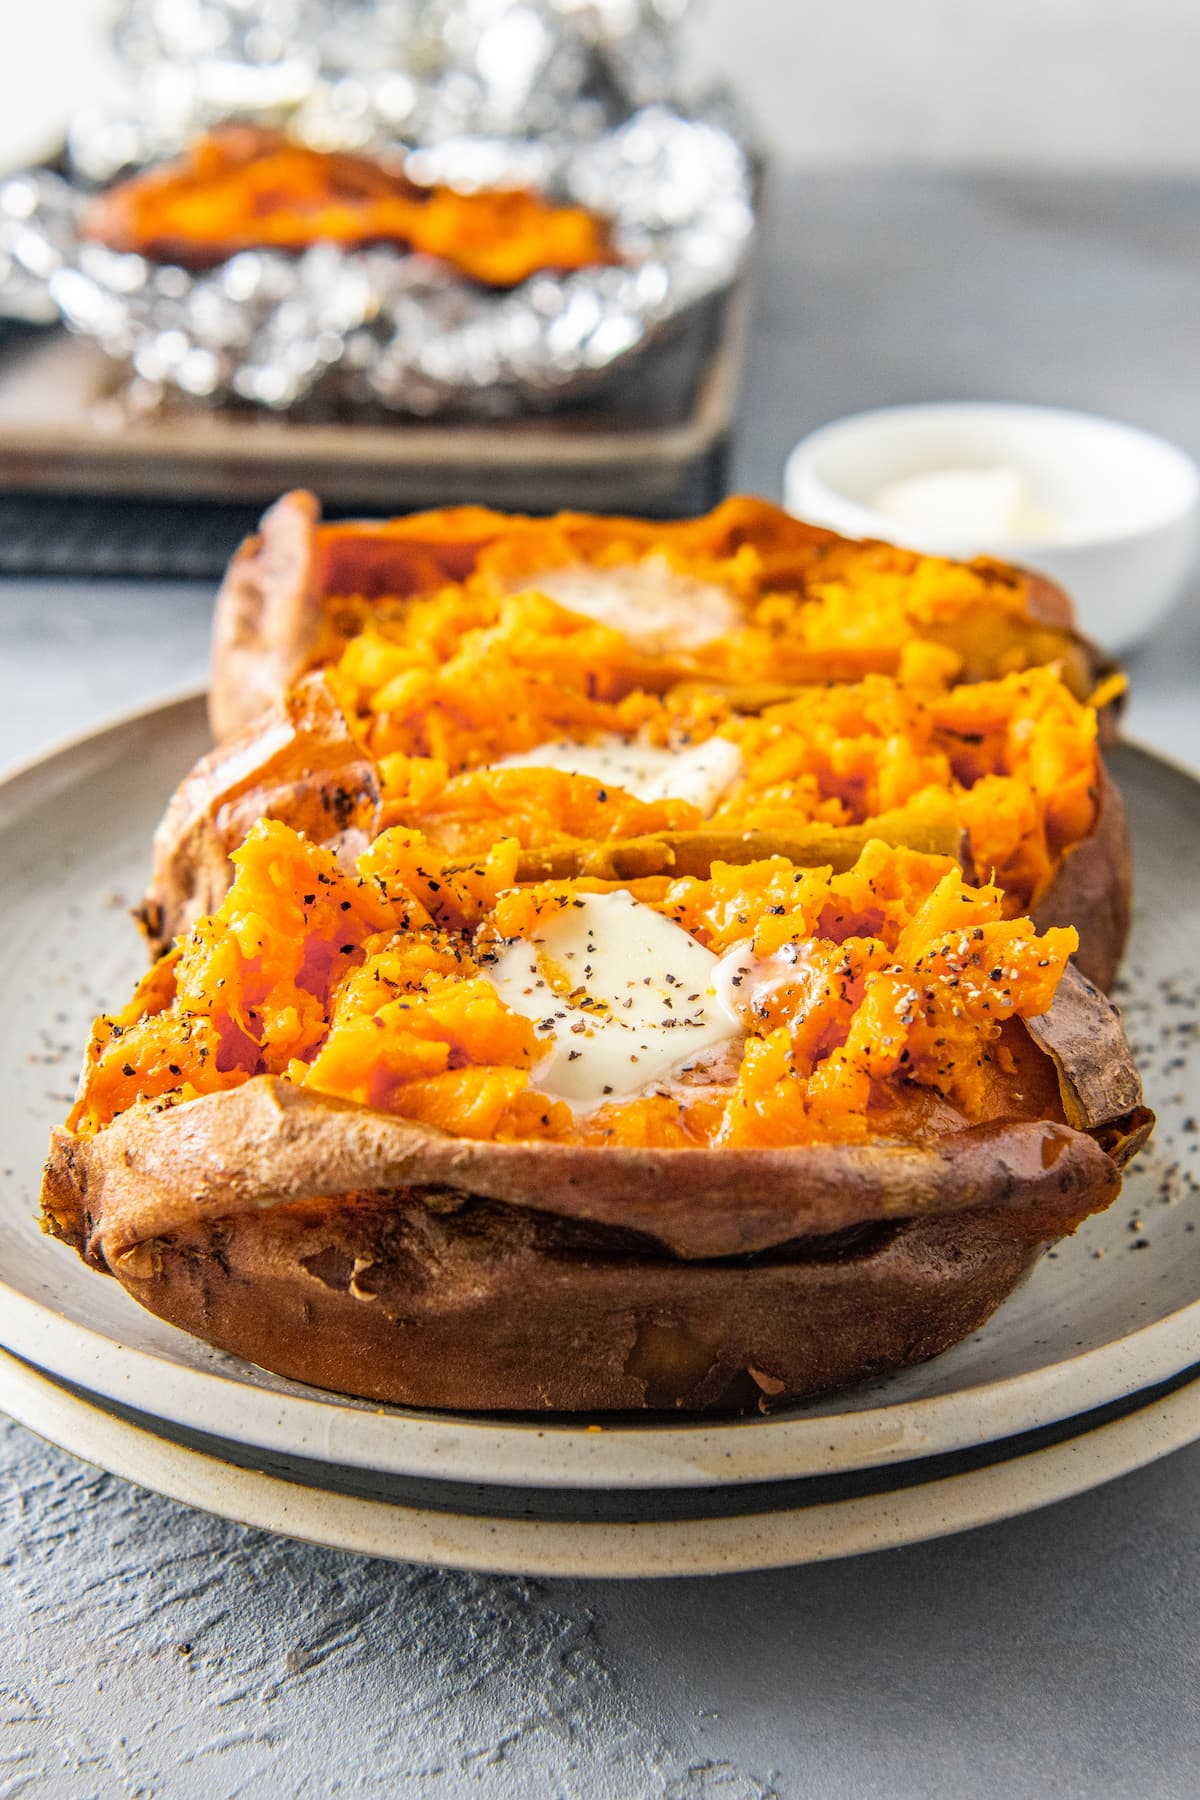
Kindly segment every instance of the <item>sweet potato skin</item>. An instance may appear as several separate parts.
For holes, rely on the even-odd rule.
[[[933,1357],[978,1328],[1032,1267],[1040,1246],[1010,1231],[1002,1209],[888,1227],[864,1244],[806,1260],[692,1264],[632,1255],[599,1239],[589,1248],[543,1246],[529,1216],[511,1212],[501,1237],[494,1221],[448,1220],[398,1196],[369,1206],[281,1210],[263,1219],[240,1218],[193,1228],[119,1277],[132,1298],[172,1324],[294,1380],[379,1401],[453,1410],[581,1413],[664,1409],[736,1412],[794,1401]]]
[[[465,1409],[595,1411],[665,1406],[700,1410],[793,1400],[935,1356],[981,1324],[1034,1264],[1041,1248],[1113,1198],[1120,1182],[1113,1162],[1084,1135],[1061,1130],[1050,1139],[1033,1130],[1022,1145],[979,1138],[950,1155],[927,1198],[957,1207],[855,1232],[794,1239],[756,1256],[671,1257],[646,1232],[596,1224],[569,1209],[583,1194],[558,1170],[547,1178],[564,1211],[489,1202],[446,1187],[381,1190],[198,1217],[105,1258],[104,1199],[92,1252],[141,1304],[173,1324],[281,1374],[322,1387],[404,1404]],[[636,1216],[695,1248],[738,1241],[732,1193],[710,1227],[691,1234],[681,1217],[695,1198],[660,1157],[657,1168],[642,1167]],[[787,1210],[775,1201],[777,1166],[773,1158],[758,1168],[749,1209],[749,1239],[788,1229]],[[817,1176],[811,1208],[793,1191],[793,1213],[830,1216],[865,1200],[865,1171],[838,1196],[837,1177]],[[94,1194],[95,1162],[76,1155],[73,1176]],[[587,1212],[619,1212],[619,1194],[588,1195]],[[873,1198],[885,1212],[891,1199],[876,1168]],[[665,1201],[663,1221],[651,1220],[650,1184]],[[1008,1189],[1007,1197],[972,1207],[971,1197]],[[542,1159],[527,1160],[527,1199]],[[62,1162],[53,1179],[61,1207],[65,1187]]]
[[[1113,1160],[1086,1132],[1050,1121],[1006,1121],[965,1130],[932,1145],[886,1144],[713,1151],[705,1148],[666,1150],[469,1140],[265,1077],[158,1112],[136,1106],[93,1137],[54,1132],[42,1200],[54,1229],[98,1265],[114,1270],[143,1245],[198,1223],[364,1194],[436,1189],[643,1235],[675,1258],[698,1260],[762,1253],[801,1237],[822,1236],[868,1223],[951,1212],[986,1204],[1038,1205],[1099,1190],[1112,1199]]]
[[[1112,988],[1119,971],[1131,926],[1133,881],[1132,854],[1127,819],[1122,797],[1101,756],[1099,760],[1098,813],[1092,831],[1066,850],[1048,887],[1030,912],[1039,933],[1053,926],[1076,925],[1081,942],[1073,960],[1082,973],[1104,992]]]
[[[612,1410],[641,1406],[715,1407],[796,1398],[938,1353],[982,1322],[1050,1243],[1116,1198],[1122,1167],[1152,1128],[1116,1012],[1080,975],[1068,970],[1064,1005],[1037,1023],[1036,1043],[1057,1062],[1064,1119],[1003,1119],[924,1143],[729,1150],[660,1150],[467,1140],[265,1077],[161,1111],[138,1105],[93,1137],[55,1132],[42,1190],[45,1225],[161,1317],[283,1374],[336,1389],[410,1404],[498,1409]]]
[[[315,841],[357,856],[379,832],[381,780],[376,763],[354,742],[344,715],[318,673],[290,686],[253,722],[225,740],[195,765],[175,792],[154,835],[152,875],[146,895],[135,911],[154,954],[161,954],[177,935],[220,905],[234,876],[230,856],[259,818],[280,818]]]
[[[320,507],[314,495],[302,490],[284,494],[263,517],[258,535],[246,541],[231,560],[216,599],[212,639],[209,717],[215,738],[220,741],[237,732],[281,696],[306,667],[316,645],[321,623],[321,593],[317,535]]]

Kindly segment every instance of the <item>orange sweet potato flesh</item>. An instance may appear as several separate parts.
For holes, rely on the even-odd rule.
[[[415,826],[446,850],[470,857],[505,835],[522,845],[518,880],[583,874],[615,880],[704,868],[714,859],[744,861],[775,853],[813,864],[850,861],[868,838],[955,854],[1005,887],[1010,914],[1032,908],[1040,925],[1075,924],[1080,932],[1079,967],[1104,988],[1114,979],[1128,929],[1130,877],[1127,835],[1121,803],[1095,744],[1095,720],[1048,670],[914,696],[887,677],[816,690],[746,720],[724,701],[633,695],[616,707],[585,700],[574,710],[565,676],[550,684],[551,721],[522,715],[519,691],[492,650],[492,676],[510,696],[504,709],[452,659],[403,728],[406,743],[456,731],[464,748],[485,756],[557,735],[590,736],[578,720],[668,734],[682,730],[687,744],[719,731],[743,748],[744,773],[709,821],[685,801],[643,803],[610,784],[536,768],[449,773],[444,760],[398,753],[375,759],[361,741],[369,722],[345,715],[326,675],[304,675],[257,723],[218,746],[180,786],[156,835],[154,875],[140,914],[155,949],[220,901],[231,875],[230,856],[257,815],[278,818],[304,829],[316,841],[355,850],[388,823]]]
[[[988,683],[1016,721],[1004,684],[1050,663],[1060,674],[1066,702],[1102,689],[1105,698],[1091,729],[1104,741],[1122,681],[1073,630],[1070,602],[1046,580],[985,560],[965,568],[880,545],[851,544],[761,501],[735,497],[704,518],[672,524],[569,514],[545,522],[467,507],[376,523],[321,525],[313,497],[297,492],[278,502],[231,565],[217,608],[211,706],[217,737],[231,736],[308,672],[324,666],[361,749],[384,759],[376,784],[395,801],[379,810],[378,823],[408,818],[436,836],[456,832],[469,849],[487,831],[486,811],[463,810],[457,783],[406,812],[387,773],[398,754],[442,757],[452,771],[546,740],[633,728],[621,716],[640,692],[722,699],[731,711],[761,714],[806,694],[805,717],[819,702],[817,683],[895,680],[897,693],[953,679],[941,747],[953,738],[950,700],[959,709],[964,751],[951,759],[957,790],[939,775],[914,814],[911,795],[841,816],[829,794],[809,819],[754,806],[719,823],[769,831],[781,842],[803,830],[867,823],[893,842],[920,843],[922,832],[957,824],[968,832],[969,853],[1044,924],[1075,923],[1081,931],[1080,967],[1105,988],[1115,979],[1130,919],[1130,859],[1123,809],[1096,749],[1070,723],[1051,756],[1015,769],[992,724],[980,725]],[[557,608],[502,600],[505,585],[572,562],[606,565],[664,555],[680,567],[727,580],[746,610],[747,627],[690,658],[641,656],[616,634],[591,627],[564,638]],[[217,899],[234,833],[209,833],[208,882],[189,897],[164,826],[149,905],[156,944]],[[572,832],[565,820],[523,823],[508,802],[531,783],[509,776],[494,780],[493,829],[515,831],[526,844],[569,858]],[[686,829],[686,820],[641,814],[620,827],[611,808],[606,820],[579,821],[576,836],[605,842]],[[191,787],[194,806],[212,822],[223,811],[224,759],[220,751]],[[305,731],[314,773],[345,789],[336,761]],[[288,803],[264,768],[263,809],[289,818]],[[495,724],[524,714],[515,742]],[[246,739],[233,752],[239,770],[254,759]],[[912,726],[897,718],[890,731],[912,743]],[[981,733],[986,750],[969,754],[966,743]]]
[[[316,151],[271,130],[231,125],[199,138],[179,162],[139,175],[97,196],[83,213],[82,234],[113,249],[197,269],[216,266],[242,251],[274,249],[294,254],[321,242],[352,249],[378,244],[439,257],[481,284],[508,289],[540,271],[564,271],[617,261],[606,223],[580,207],[554,205],[534,193],[518,190],[459,193],[445,187],[420,187],[387,163],[361,155]]]
[[[504,1008],[483,975],[489,943],[531,936],[578,888],[513,886],[517,846],[500,846],[474,868],[449,867],[412,833],[386,832],[360,860],[356,876],[284,825],[262,823],[238,854],[238,880],[218,911],[150,972],[125,1012],[98,1021],[72,1121],[54,1136],[43,1189],[45,1224],[162,1317],[295,1378],[408,1404],[509,1409],[729,1408],[792,1399],[937,1353],[983,1321],[1048,1243],[1115,1198],[1122,1168],[1151,1126],[1116,1012],[1065,960],[1075,938],[1002,918],[996,891],[970,889],[950,860],[870,844],[846,874],[798,869],[781,859],[640,883],[643,897],[716,952],[747,940],[768,959],[793,940],[806,946],[797,983],[751,1002],[740,1066],[722,1098],[687,1090],[612,1103],[579,1121],[537,1091],[534,1025]]]
[[[232,564],[217,614],[213,720],[230,735],[182,787],[161,830],[146,924],[155,939],[215,908],[147,977],[126,1011],[98,1022],[74,1114],[53,1140],[42,1196],[45,1224],[162,1317],[285,1375],[382,1400],[473,1409],[734,1409],[782,1403],[935,1355],[980,1325],[1049,1244],[1116,1197],[1122,1168],[1152,1127],[1116,1013],[1066,960],[1080,923],[1089,966],[1110,977],[1128,920],[1124,824],[1084,706],[1099,671],[1061,596],[1011,569],[938,565],[885,546],[849,545],[758,502],[736,501],[683,526],[567,515],[546,523],[463,509],[375,526],[322,526],[310,497],[291,495]],[[803,940],[807,999],[769,997],[721,1088],[647,1093],[579,1118],[537,1091],[534,1026],[500,1006],[486,978],[487,943],[536,933],[541,910],[619,880],[719,954],[751,932],[757,955]],[[625,797],[603,818],[575,777],[505,776],[515,832],[496,844],[474,763],[553,736],[662,728],[666,710],[754,745],[792,711],[860,797],[897,799],[956,742],[940,791],[960,809],[891,813],[898,849],[876,842],[812,758],[781,777],[810,796],[798,823],[768,784],[771,811],[702,819]],[[519,598],[540,570],[653,557],[738,595],[743,622],[718,646],[670,655],[570,621],[550,601]],[[969,889],[953,862],[968,826],[995,867],[1005,836],[1029,850],[1023,783],[1041,836],[1023,875],[1041,936],[993,888]],[[476,672],[454,661],[473,632],[485,643]],[[871,725],[905,754],[877,767]]]
[[[758,959],[783,958],[790,973],[747,1018],[748,1038],[725,1105],[704,1086],[606,1104],[581,1119],[537,1091],[538,1038],[531,1023],[503,1006],[486,972],[498,945],[517,938],[537,943],[545,922],[571,907],[579,891],[570,881],[517,886],[519,847],[510,839],[470,866],[448,859],[414,832],[394,827],[372,844],[351,871],[289,827],[262,821],[235,855],[238,876],[220,906],[151,971],[126,1010],[97,1021],[72,1124],[81,1131],[102,1130],[137,1100],[186,1097],[274,1073],[322,1091],[455,1128],[462,1136],[566,1141],[745,1144],[864,1139],[883,1129],[940,1130],[938,1106],[951,1105],[953,1126],[1005,1113],[1024,1078],[1003,1035],[1007,1022],[1045,1012],[1078,937],[1070,928],[1037,935],[1027,920],[1005,918],[999,890],[968,886],[951,859],[869,842],[846,872],[797,865],[783,856],[734,864],[711,859],[704,873],[633,882],[642,900],[719,957],[751,944]],[[921,1119],[910,1118],[913,1094],[923,1094]]]
[[[665,1151],[473,1142],[263,1077],[158,1114],[139,1107],[91,1139],[55,1133],[42,1194],[46,1225],[165,1320],[290,1378],[383,1401],[468,1410],[619,1411],[662,1408],[706,1412],[784,1404],[935,1356],[979,1327],[1034,1265],[1040,1250],[1116,1197],[1122,1165],[1151,1128],[1144,1108],[1081,1126],[1031,1121],[993,1122],[926,1145],[808,1146],[800,1150]],[[1128,1068],[1127,1050],[1086,989],[1082,1008],[1096,1047]]]
[[[216,609],[211,700],[213,730],[219,739],[241,728],[306,669],[336,659],[350,635],[375,613],[477,575],[484,563],[508,581],[572,563],[631,561],[658,554],[736,571],[749,604],[776,595],[762,623],[700,658],[676,659],[660,671],[659,686],[691,676],[733,688],[755,685],[776,700],[799,682],[856,679],[872,670],[897,671],[905,644],[915,639],[950,658],[960,680],[990,679],[1015,669],[1056,664],[1075,696],[1086,700],[1112,667],[1075,631],[1068,597],[1044,579],[985,559],[971,565],[951,564],[880,544],[858,544],[800,521],[765,501],[736,496],[699,519],[667,523],[576,514],[539,520],[466,506],[386,521],[322,525],[314,497],[296,491],[277,502],[231,563]],[[871,617],[875,640],[863,628],[863,602],[876,588],[899,595]],[[653,685],[647,670],[633,670],[628,685]]]

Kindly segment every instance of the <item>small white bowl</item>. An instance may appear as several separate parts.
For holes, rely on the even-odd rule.
[[[1182,450],[1143,430],[1109,419],[1061,409],[1013,404],[949,403],[901,406],[860,413],[822,427],[795,446],[785,468],[784,503],[792,513],[852,537],[883,538],[921,551],[958,558],[987,554],[1043,572],[1062,584],[1075,600],[1083,631],[1113,650],[1143,639],[1177,600],[1195,561],[1200,493],[1200,470]],[[1039,507],[1055,517],[1058,529],[1054,538],[1008,537],[987,541],[905,525],[873,507],[874,497],[892,484],[926,473],[1009,467],[1022,472]]]

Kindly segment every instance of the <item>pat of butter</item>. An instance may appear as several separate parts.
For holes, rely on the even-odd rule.
[[[720,736],[676,751],[609,734],[585,744],[556,740],[487,765],[489,769],[548,768],[587,777],[620,789],[647,803],[676,798],[688,801],[708,817],[742,771],[743,761],[739,747]]]
[[[785,942],[775,954],[765,957],[755,956],[751,940],[745,940],[730,949],[714,967],[712,982],[719,1001],[729,1014],[753,1022],[763,1019],[772,1000],[781,993],[787,1000],[787,1014],[804,1016],[815,999],[824,979],[811,958],[808,944],[802,940]]]
[[[510,940],[487,971],[505,1005],[537,1022],[548,1051],[533,1073],[536,1088],[581,1110],[642,1093],[684,1062],[689,1063],[742,1035],[741,1023],[716,994],[713,977],[719,960],[678,925],[622,890],[579,896],[544,924],[536,941]]]
[[[1024,474],[1016,468],[1001,466],[983,469],[942,470],[914,476],[884,487],[872,498],[873,509],[904,526],[986,544],[1010,540],[1034,539],[1052,541],[1062,537],[1062,522],[1039,504]]]
[[[566,609],[587,616],[624,634],[639,650],[648,655],[662,655],[699,648],[735,629],[741,622],[741,612],[735,600],[721,586],[675,571],[664,556],[650,556],[641,562],[600,569],[585,565],[560,567],[521,581],[520,587],[544,593]]]

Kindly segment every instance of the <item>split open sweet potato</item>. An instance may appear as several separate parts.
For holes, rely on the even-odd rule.
[[[383,521],[322,523],[316,498],[299,490],[279,500],[232,561],[217,602],[210,705],[218,740],[245,726],[304,672],[337,661],[353,638],[376,623],[388,632],[414,601],[472,583],[457,612],[443,607],[443,630],[493,624],[506,596],[553,572],[583,567],[610,571],[663,562],[729,594],[728,628],[672,656],[669,641],[629,652],[617,675],[631,684],[666,686],[690,676],[776,701],[802,683],[858,679],[870,672],[896,673],[918,645],[957,680],[993,679],[1018,669],[1054,664],[1076,697],[1106,705],[1123,685],[1112,664],[1076,631],[1070,599],[1047,578],[985,559],[962,565],[878,543],[858,543],[799,520],[766,501],[736,496],[699,519],[665,522],[575,514],[541,520],[465,506]]]
[[[538,521],[465,508],[374,524],[326,525],[305,493],[284,496],[232,563],[217,606],[212,703],[218,745],[181,784],[160,827],[142,921],[158,957],[126,1008],[96,1020],[72,1116],[54,1135],[43,1188],[44,1224],[161,1317],[284,1375],[384,1401],[491,1410],[741,1409],[790,1401],[935,1355],[981,1325],[1050,1244],[1115,1199],[1124,1166],[1153,1126],[1117,1015],[1098,988],[1114,978],[1128,925],[1130,874],[1125,819],[1101,751],[1122,681],[1075,632],[1066,596],[1038,578],[988,561],[965,565],[841,539],[745,498],[681,524],[569,515]]]
[[[228,855],[256,816],[278,817],[348,851],[393,822],[470,853],[507,834],[557,868],[585,867],[589,848],[709,832],[715,845],[736,836],[757,852],[844,828],[916,846],[960,839],[970,868],[999,880],[1012,909],[1080,929],[1080,968],[1104,988],[1115,978],[1128,926],[1130,875],[1125,815],[1100,753],[1113,681],[1070,629],[1067,601],[1041,581],[994,565],[956,565],[878,544],[850,544],[755,500],[731,500],[707,518],[674,525],[570,515],[543,522],[464,508],[376,525],[319,525],[308,495],[284,498],[232,564],[217,607],[212,708],[221,744],[182,785],[157,836],[154,878],[142,912],[155,948],[218,900],[229,877]],[[699,807],[669,781],[650,805],[615,779],[589,779],[563,752],[624,744],[686,759],[707,743],[729,753],[738,770]]]
[[[233,124],[198,138],[179,161],[139,174],[97,195],[83,212],[82,235],[114,249],[197,270],[219,265],[243,251],[272,250],[296,254],[316,244],[334,244],[349,250],[378,244],[437,257],[482,284],[507,289],[540,271],[560,272],[617,261],[606,222],[578,206],[555,205],[534,192],[518,190],[463,192],[413,183],[396,164],[363,155],[315,150],[266,128]]]
[[[521,884],[514,842],[466,867],[395,828],[366,850],[353,872],[286,826],[259,824],[238,854],[237,882],[216,911],[149,973],[125,1011],[97,1021],[72,1119],[54,1137],[42,1195],[46,1225],[161,1317],[288,1376],[379,1399],[469,1409],[736,1408],[797,1398],[934,1355],[979,1326],[1052,1241],[1110,1202],[1151,1121],[1115,1010],[1067,961],[1075,934],[1005,918],[997,890],[969,886],[952,859],[870,843],[842,875],[778,858],[630,881],[619,905],[646,909],[671,937],[654,1018],[635,1029],[682,1060],[586,1106],[548,1092],[601,1030],[620,1031],[623,987],[602,993],[589,959],[575,964],[570,993],[546,961],[547,998],[511,1005],[499,975],[513,946],[537,948],[580,917],[580,953],[600,951],[614,883],[596,878]],[[673,956],[718,958],[704,999]],[[690,1058],[686,1038],[704,1016],[711,1035]]]

